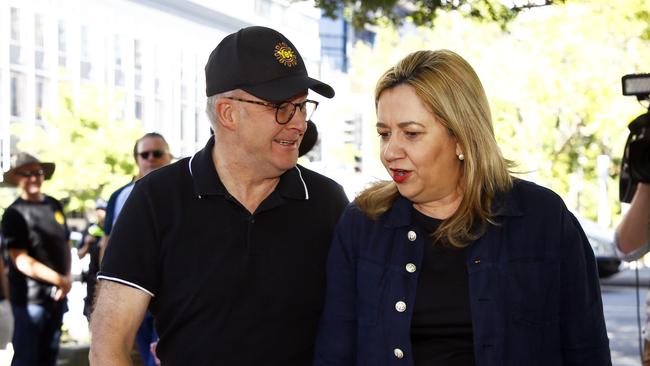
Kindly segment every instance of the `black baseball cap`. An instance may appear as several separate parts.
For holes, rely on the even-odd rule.
[[[331,86],[308,76],[307,71],[301,56],[295,47],[284,35],[270,28],[258,26],[251,26],[240,30],[225,37],[212,52],[205,67],[206,81],[206,96],[210,96],[234,89],[241,89],[263,100],[277,102],[288,100],[306,90],[310,89],[327,98],[332,98],[335,93]]]

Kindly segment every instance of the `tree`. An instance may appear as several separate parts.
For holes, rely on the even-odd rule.
[[[367,25],[388,24],[400,27],[405,19],[418,26],[433,26],[436,18],[442,12],[454,11],[474,19],[496,22],[503,27],[512,20],[523,10],[565,2],[565,0],[524,0],[508,2],[500,0],[316,0],[316,6],[321,8],[326,16],[335,19],[342,13],[346,19],[350,21],[356,29],[360,29]]]
[[[61,90],[58,111],[44,111],[46,123],[35,125],[16,124],[12,128],[12,135],[18,139],[18,149],[33,154],[43,161],[51,161],[56,163],[56,170],[51,181],[46,182],[43,188],[45,192],[65,201],[67,211],[83,212],[94,207],[94,200],[100,197],[107,199],[110,193],[130,180],[135,171],[135,163],[132,154],[133,143],[143,132],[137,121],[113,121],[109,119],[109,110],[113,103],[107,95],[91,86],[82,86],[81,99],[74,103],[69,91]]]
[[[473,65],[480,77],[490,100],[497,138],[505,156],[516,161],[522,177],[550,187],[564,197],[570,207],[577,208],[586,217],[595,218],[598,204],[597,155],[607,155],[613,158],[607,183],[612,216],[619,214],[618,193],[618,170],[627,132],[626,124],[643,111],[633,98],[621,96],[621,76],[630,73],[649,71],[647,61],[650,57],[650,43],[644,38],[650,24],[647,17],[650,0],[622,0],[614,4],[607,0],[585,0],[558,6],[534,9],[513,20],[505,31],[497,24],[471,19],[452,12],[440,14],[435,28],[378,29],[373,48],[359,42],[351,53],[350,72],[354,89],[366,96],[367,103],[363,108],[368,119],[374,118],[373,89],[378,78],[387,68],[410,52],[417,50],[446,48],[457,52]],[[373,131],[374,121],[368,120],[363,124]],[[364,156],[364,162],[376,158],[375,153]],[[378,145],[378,139],[369,136],[371,144]],[[582,187],[570,184],[581,181]]]

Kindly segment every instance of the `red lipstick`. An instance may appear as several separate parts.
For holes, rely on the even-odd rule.
[[[399,184],[404,182],[410,177],[411,173],[410,171],[401,170],[395,169],[397,170],[392,170],[393,174],[392,177],[395,182]]]

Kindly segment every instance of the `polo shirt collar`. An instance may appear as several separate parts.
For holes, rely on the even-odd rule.
[[[200,196],[205,195],[226,195],[227,191],[220,179],[214,165],[212,157],[212,149],[215,142],[212,135],[204,148],[196,153],[189,161],[189,168],[196,194]],[[305,200],[309,199],[309,191],[307,185],[302,176],[302,167],[297,164],[294,168],[290,169],[281,175],[279,184],[274,191],[278,193],[283,197],[287,198]]]

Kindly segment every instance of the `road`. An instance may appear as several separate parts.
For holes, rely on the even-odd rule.
[[[613,366],[640,366],[640,362],[637,317],[637,292],[635,286],[613,286],[603,285],[601,288],[608,334],[610,341],[610,347]],[[641,310],[641,321],[642,327],[645,317],[645,298],[647,291],[647,287],[642,286],[639,290],[639,298]]]

